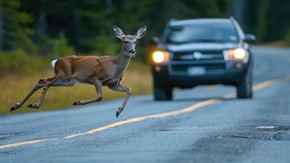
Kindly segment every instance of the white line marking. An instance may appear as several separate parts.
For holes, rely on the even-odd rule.
[[[259,126],[255,128],[262,129],[275,129],[277,127],[273,126]]]

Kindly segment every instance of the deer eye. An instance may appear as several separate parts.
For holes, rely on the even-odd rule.
[[[127,42],[129,41],[124,41],[125,44],[129,43]]]

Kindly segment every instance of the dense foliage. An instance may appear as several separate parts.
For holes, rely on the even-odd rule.
[[[263,42],[282,40],[286,41],[290,44],[290,7],[290,1],[288,0],[252,0],[247,0],[247,2],[245,5],[245,10],[244,14],[245,24],[246,29],[251,32],[256,34],[258,41]]]
[[[40,56],[53,59],[57,57],[75,54],[112,55],[116,55],[120,47],[120,41],[114,37],[112,30],[112,25],[115,24],[121,27],[126,34],[130,33],[134,33],[137,29],[146,24],[148,27],[146,37],[138,43],[138,60],[145,60],[145,55],[148,51],[146,44],[151,37],[160,35],[162,29],[166,22],[172,18],[179,19],[201,18],[214,17],[227,17],[234,15],[247,32],[254,33],[260,42],[283,40],[288,40],[290,43],[290,1],[286,0],[257,0],[253,1],[249,0],[146,0],[142,1],[132,0],[31,0],[0,0],[0,58],[3,51],[16,51],[20,49],[29,56]]]
[[[29,53],[35,53],[41,55],[45,55],[53,53],[53,55],[67,55],[65,54],[59,54],[59,40],[66,42],[79,53],[91,53],[111,55],[115,55],[120,46],[118,40],[113,37],[112,30],[112,25],[115,24],[121,27],[125,33],[133,33],[140,27],[146,24],[148,27],[147,37],[141,41],[141,44],[145,44],[148,39],[154,35],[159,35],[165,23],[171,18],[184,19],[202,17],[228,17],[229,14],[230,0],[218,0],[214,1],[210,0],[150,0],[146,1],[126,0],[61,0],[63,1],[55,0],[0,0],[0,51],[7,50],[14,50],[18,48],[22,48]]]

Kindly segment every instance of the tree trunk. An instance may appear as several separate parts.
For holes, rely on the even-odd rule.
[[[80,50],[80,46],[79,42],[80,38],[80,17],[78,11],[78,0],[72,0],[72,10],[74,22],[74,35],[75,35],[74,39],[74,43],[76,51],[79,52]]]
[[[3,39],[4,35],[3,20],[3,15],[2,10],[3,12],[2,6],[3,8],[2,3],[2,1],[0,1],[0,52],[3,51]]]

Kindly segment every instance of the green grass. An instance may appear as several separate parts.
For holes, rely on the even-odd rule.
[[[289,47],[290,46],[289,42],[288,42],[282,40],[278,41],[268,42],[263,44],[261,44],[267,46],[282,47]]]
[[[91,99],[96,97],[96,92],[94,86],[82,84],[78,84],[72,87],[51,87],[48,91],[43,103],[39,109],[34,109],[27,107],[28,104],[36,102],[40,96],[41,90],[37,92],[19,109],[10,113],[21,113],[28,112],[45,111],[62,109],[72,107],[73,102],[78,100]],[[0,78],[0,86],[1,92],[0,96],[1,100],[0,107],[0,114],[7,114],[12,106],[23,98],[34,86],[40,78],[44,78],[51,77],[55,74],[50,70],[48,70],[43,72],[39,72],[32,75],[29,73],[20,73],[14,72],[12,73],[8,73]],[[149,94],[152,92],[152,78],[150,73],[150,69],[148,65],[132,62],[127,69],[124,74],[124,78],[125,78],[122,82],[122,84],[131,88],[132,90],[132,95]],[[103,100],[107,100],[126,97],[124,93],[110,91],[107,87],[103,87]]]
[[[0,79],[7,74],[16,73],[35,74],[39,72],[47,69],[51,67],[50,64],[50,59],[48,58],[31,55],[26,54],[26,53],[21,50],[15,50],[17,51],[9,52],[0,52]]]

